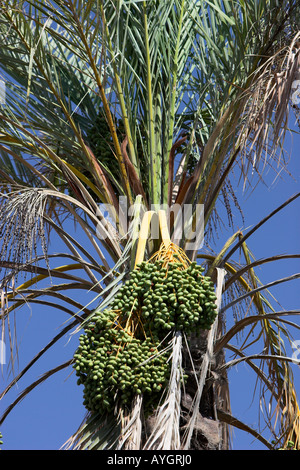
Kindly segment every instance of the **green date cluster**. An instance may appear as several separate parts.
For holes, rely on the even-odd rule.
[[[143,394],[148,397],[146,401],[150,403],[153,396],[157,395],[168,380],[169,372],[166,353],[158,354],[158,345],[150,338],[140,339],[135,337],[118,327],[115,311],[106,310],[97,314],[93,322],[86,329],[85,334],[80,337],[80,344],[74,356],[76,372],[78,376],[78,384],[84,384],[84,405],[89,411],[110,411],[118,400],[124,405],[130,404],[135,394]]]
[[[142,394],[149,410],[156,407],[162,392],[169,379],[170,371],[169,353],[165,349],[170,338],[169,332],[181,330],[188,334],[192,332],[210,328],[216,316],[216,310],[214,288],[210,278],[203,276],[203,268],[193,263],[186,267],[179,263],[170,263],[166,264],[161,261],[140,263],[137,269],[133,270],[129,279],[122,285],[114,299],[110,309],[96,313],[80,338],[80,344],[74,356],[74,366],[78,379],[78,384],[84,384],[84,406],[92,412],[105,412],[113,409],[116,404],[129,405],[136,394]]]
[[[120,309],[128,316],[141,312],[141,317],[145,328],[157,334],[162,341],[166,332],[172,329],[183,330],[188,334],[199,329],[209,329],[214,321],[216,313],[214,286],[209,277],[202,276],[203,268],[193,262],[186,270],[181,263],[169,263],[167,267],[163,267],[163,261],[152,263],[143,262],[138,269],[133,271],[130,278],[119,291],[112,306],[113,309]]]

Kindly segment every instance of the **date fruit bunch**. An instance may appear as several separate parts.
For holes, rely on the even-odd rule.
[[[188,334],[210,328],[216,317],[216,311],[214,287],[211,279],[203,275],[203,268],[195,263],[185,264],[173,261],[168,263],[161,259],[150,262],[143,262],[131,272],[130,277],[119,289],[110,308],[96,313],[86,327],[80,338],[80,344],[74,356],[74,364],[79,384],[84,384],[84,404],[89,411],[96,412],[112,411],[117,402],[126,407],[130,404],[136,394],[141,394],[149,412],[157,406],[162,392],[169,380],[170,370],[168,343],[171,332],[180,330]]]

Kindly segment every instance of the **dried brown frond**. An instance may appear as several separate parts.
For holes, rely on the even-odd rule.
[[[140,449],[142,429],[142,424],[141,420],[143,399],[142,395],[136,395],[133,400],[132,407],[128,414],[125,410],[121,410],[121,422],[122,432],[117,448],[124,450],[138,450]]]
[[[143,449],[150,450],[176,450],[180,449],[180,418],[181,412],[180,408],[181,394],[182,360],[182,336],[181,332],[176,332],[171,342],[172,346],[172,352],[171,356],[172,360],[171,370],[169,383],[165,399],[159,407],[154,417],[153,429]]]
[[[274,159],[283,141],[288,126],[289,104],[293,85],[300,68],[300,52],[299,45],[300,31],[294,37],[290,44],[273,53],[270,57],[261,59],[262,63],[251,77],[251,82],[246,91],[242,94],[241,99],[243,121],[239,130],[242,160],[242,173],[246,175],[260,168],[261,160],[263,160],[263,167]],[[277,162],[277,166],[286,166],[280,151]]]

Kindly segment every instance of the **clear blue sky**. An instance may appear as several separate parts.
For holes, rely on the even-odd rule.
[[[75,374],[68,369],[61,371],[33,390],[9,415],[0,430],[3,435],[3,449],[14,450],[23,450],[58,449],[78,427],[85,415],[85,411],[82,405],[82,387],[77,387]],[[32,358],[60,329],[69,318],[58,310],[35,306],[30,309],[26,306],[16,311],[18,354],[15,371],[21,370]],[[300,226],[299,217],[300,201],[296,200],[261,228],[247,241],[256,258],[286,253],[299,253]],[[289,169],[295,179],[283,174],[270,189],[261,184],[251,196],[243,195],[241,203],[245,218],[245,227],[253,226],[262,218],[288,198],[300,190],[300,166],[299,162],[300,136],[294,135],[293,149]],[[258,428],[257,404],[251,404],[255,383],[255,378],[248,366],[243,363],[229,372],[232,414],[254,428]],[[77,345],[78,336],[62,339],[53,350],[48,351],[44,356],[6,396],[0,404],[1,414],[23,389],[49,369],[70,359]],[[261,267],[257,272],[262,282],[269,282],[300,271],[299,260],[277,262]],[[299,280],[272,288],[272,292],[285,309],[299,309]],[[233,449],[262,449],[262,446],[245,433],[233,429]],[[8,369],[5,364],[0,380],[2,390],[13,376],[7,377]],[[293,366],[296,387],[300,395],[299,367]],[[231,232],[225,230],[220,236],[220,245],[227,240]],[[80,292],[81,303],[87,303],[91,297],[88,293]],[[49,249],[56,252],[64,250],[54,240]],[[238,227],[243,228],[241,219],[238,214],[235,221]],[[299,330],[293,330],[294,338],[300,339]],[[286,148],[290,147],[291,139],[288,135]],[[267,176],[268,182],[272,181],[274,174]],[[299,324],[298,318],[292,320]],[[228,318],[229,325],[232,320]]]

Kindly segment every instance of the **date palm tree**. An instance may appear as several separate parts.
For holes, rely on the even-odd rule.
[[[11,315],[25,303],[56,307],[70,316],[70,320],[50,342],[39,352],[2,392],[1,398],[62,336],[88,328],[107,311],[114,311],[116,298],[135,272],[155,259],[170,265],[179,258],[186,268],[201,265],[206,278],[214,283],[217,315],[208,329],[187,332],[172,324],[161,356],[170,369],[154,410],[145,414],[146,395],[136,390],[131,403],[125,406],[118,400],[104,412],[88,409],[86,418],[64,447],[72,449],[228,449],[230,445],[229,428],[235,426],[253,435],[269,449],[293,447],[300,449],[300,414],[287,347],[292,340],[290,315],[298,315],[299,311],[276,310],[270,291],[273,285],[299,278],[298,273],[265,285],[259,281],[255,269],[263,264],[300,256],[293,254],[255,260],[249,247],[249,237],[268,220],[295,200],[299,193],[283,203],[250,230],[234,230],[232,215],[241,208],[234,187],[261,183],[265,169],[280,171],[286,166],[283,148],[294,84],[300,74],[299,33],[300,8],[297,0],[232,1],[228,0],[76,0],[3,0],[0,12],[1,51],[0,68],[6,94],[0,117],[1,251],[1,315],[4,338],[12,333]],[[232,416],[227,370],[239,362],[246,362],[254,372],[261,386],[260,404],[265,423],[261,430],[256,430]],[[48,371],[23,391],[0,418],[2,424],[16,404],[34,388],[61,369],[74,367],[75,357]],[[233,233],[216,252],[215,240],[224,212],[223,205]],[[122,325],[122,331],[134,338],[136,328],[147,328],[141,317]],[[95,294],[89,305],[79,302],[75,294],[81,289]],[[50,252],[49,241],[59,238],[65,245],[65,253]],[[185,207],[189,215],[183,230],[178,221]],[[232,341],[244,332],[245,338],[241,348]],[[120,309],[132,308],[128,298]],[[190,243],[196,226],[196,242]],[[225,322],[225,318],[235,318],[235,322]]]

